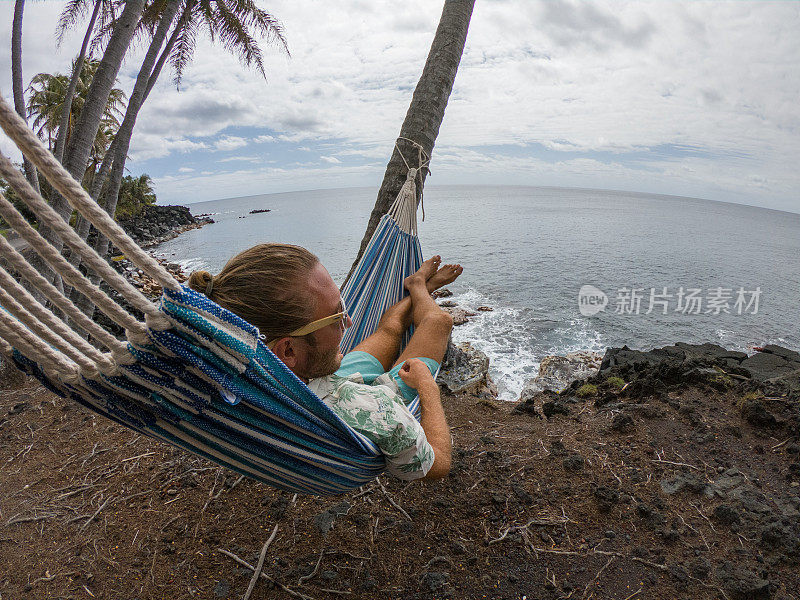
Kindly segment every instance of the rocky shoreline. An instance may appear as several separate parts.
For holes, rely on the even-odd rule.
[[[122,219],[117,222],[133,240],[143,248],[148,249],[176,237],[182,233],[214,223],[210,215],[193,216],[187,206],[170,206],[148,205],[139,216],[129,219]],[[161,286],[135,265],[116,248],[112,245],[108,254],[112,267],[151,300],[157,301],[162,291]],[[139,319],[143,319],[143,314],[136,310],[115,290],[104,281],[99,286],[117,302]],[[188,276],[180,265],[154,255],[150,252],[154,258],[181,283],[185,282]],[[122,340],[125,334],[121,327],[109,319],[100,311],[96,311],[93,319]]]
[[[196,217],[192,215],[188,207],[176,205],[163,206],[159,205],[146,205],[139,216],[127,219],[121,219],[117,222],[139,245],[145,248],[151,247],[174,238],[186,231],[214,223],[214,220],[207,216]]]

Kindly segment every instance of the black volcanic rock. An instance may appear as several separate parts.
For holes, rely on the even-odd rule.
[[[205,218],[199,219],[192,215],[189,208],[184,206],[171,206],[149,205],[144,207],[142,211],[138,216],[127,219],[121,219],[117,222],[139,245],[145,247],[154,245],[170,239],[188,228],[214,222],[212,219]]]
[[[747,385],[771,395],[783,395],[792,398],[800,398],[800,353],[780,346],[767,345],[751,356],[743,352],[729,350],[715,344],[707,343],[697,345],[680,342],[673,345],[646,351],[633,350],[626,346],[607,349],[598,373],[587,381],[599,383],[612,376],[622,377],[629,385],[622,394],[635,397],[653,394],[680,384],[697,383],[722,391],[739,384]]]

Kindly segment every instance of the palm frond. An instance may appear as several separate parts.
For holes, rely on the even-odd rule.
[[[191,61],[193,56],[196,45],[196,37],[199,24],[195,14],[192,14],[185,23],[174,46],[169,59],[170,64],[174,72],[173,81],[178,88],[181,82],[182,76],[185,69]]]
[[[92,0],[69,0],[60,14],[56,29],[56,46],[60,47],[63,41],[65,33],[80,21],[86,15],[88,8],[88,4],[93,4]]]
[[[42,139],[50,139],[58,130],[66,101],[66,96],[71,78],[63,74],[39,73],[32,78],[28,88],[28,112],[33,127]],[[77,122],[85,102],[91,82],[100,64],[100,60],[85,58],[73,99],[70,108],[70,118],[68,122],[68,136],[72,123]],[[112,88],[101,122],[106,135],[109,131],[116,132],[119,127],[127,95],[121,89]],[[78,68],[78,59],[72,61],[72,73]]]
[[[236,56],[243,65],[254,67],[265,77],[262,51],[259,45],[260,38],[278,46],[287,54],[289,53],[282,24],[274,16],[259,8],[253,0],[196,0],[196,4],[190,5],[191,15],[179,31],[179,36],[170,54],[169,61],[174,73],[174,83],[179,87],[184,72],[194,54],[197,34],[202,29],[207,32],[212,43],[219,41],[223,48]]]
[[[161,16],[168,3],[173,1],[180,2],[183,0],[151,0],[144,8],[136,29],[134,36],[134,43],[137,44],[144,42],[149,42],[156,30],[161,18]]]
[[[253,0],[231,0],[232,11],[238,15],[248,29],[255,28],[254,35],[259,35],[265,38],[268,43],[277,43],[287,55],[290,55],[282,23],[272,15],[258,7]]]
[[[216,5],[218,14],[218,33],[223,46],[229,51],[237,55],[240,61],[249,66],[254,65],[261,74],[265,76],[261,52],[257,42],[248,32],[246,27],[238,15],[233,13],[224,1],[218,1]]]
[[[200,14],[201,12],[202,19],[206,26],[209,37],[212,43],[214,44],[217,32],[218,22],[216,3],[213,3],[209,0],[201,0],[198,7]]]
[[[117,9],[120,5],[124,5],[124,0],[102,0],[103,4],[100,10],[95,28],[96,33],[93,38],[90,45],[90,54],[100,54],[113,33],[113,29],[117,16]]]
[[[110,20],[107,22],[101,22],[96,27],[96,32],[90,44],[90,54],[102,54],[102,48],[104,48],[108,42],[113,32],[114,20]]]

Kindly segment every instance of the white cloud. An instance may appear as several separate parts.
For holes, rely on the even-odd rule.
[[[195,171],[195,169],[188,167],[182,167],[178,168],[178,170],[179,173],[191,173]]]
[[[244,138],[235,136],[223,136],[214,143],[214,149],[222,151],[227,151],[234,150],[247,145],[248,142]]]
[[[221,159],[217,161],[218,163],[235,162],[246,162],[259,163],[263,161],[262,157],[258,156],[233,156]]]
[[[201,142],[197,142],[183,138],[174,139],[161,137],[153,134],[147,134],[141,135],[141,132],[135,132],[135,144],[132,143],[132,149],[130,153],[131,162],[142,161],[166,157],[172,154],[184,154],[188,152],[209,149],[208,144]]]
[[[321,156],[320,159],[321,161],[332,164],[341,164],[342,161],[332,156]]]
[[[800,58],[800,14],[795,3],[670,1],[634,2],[559,0],[488,0],[476,3],[467,45],[431,164],[435,183],[457,183],[486,172],[485,182],[613,187],[627,184],[648,190],[722,199],[728,197],[799,210],[800,175],[793,162],[800,153],[800,72],[795,68]],[[280,160],[270,143],[307,148],[309,162],[284,167],[294,178],[274,169],[262,180],[233,181],[239,172],[216,173],[197,188],[207,199],[229,195],[274,191],[306,181],[310,187],[378,184],[422,69],[442,4],[414,0],[398,5],[387,0],[344,0],[335,7],[321,0],[272,0],[267,9],[283,21],[292,55],[289,59],[273,48],[263,48],[267,81],[200,36],[193,64],[186,71],[181,93],[175,90],[166,71],[142,111],[132,143],[130,168],[187,151],[237,150],[250,142],[253,156]],[[45,32],[52,30],[61,2],[27,3],[24,55],[26,79],[38,71],[64,71],[82,32],[77,31],[58,54]],[[125,64],[119,83],[128,91],[132,84],[138,59],[131,57]],[[365,163],[354,170],[318,167],[346,156]],[[0,88],[10,91],[8,55],[0,54]],[[9,19],[0,19],[0,39],[8,39],[13,3],[1,4]],[[164,180],[158,191],[166,197],[178,194],[177,180]],[[0,136],[0,150],[10,145]]]

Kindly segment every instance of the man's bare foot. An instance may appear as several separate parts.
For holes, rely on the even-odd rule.
[[[440,255],[435,255],[422,263],[418,271],[404,279],[404,287],[408,290],[410,286],[419,285],[425,285],[427,281],[437,273],[441,259]]]
[[[463,271],[463,267],[459,264],[445,264],[425,283],[429,293],[431,293],[436,290],[455,281]]]

